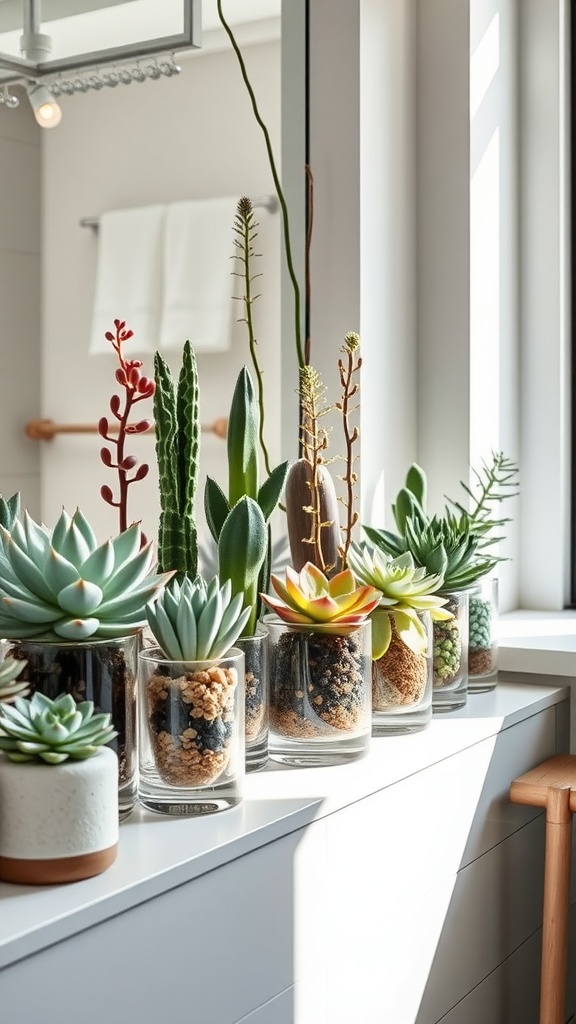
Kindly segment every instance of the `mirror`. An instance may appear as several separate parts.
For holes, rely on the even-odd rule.
[[[13,131],[7,119],[15,114],[28,156],[24,169],[27,197],[19,206],[20,227],[14,226],[14,248],[25,246],[42,280],[42,302],[35,310],[43,348],[38,412],[60,424],[94,424],[109,411],[110,396],[117,391],[115,353],[90,354],[90,337],[99,247],[98,232],[80,222],[114,211],[243,194],[256,198],[272,195],[274,190],[260,128],[256,125],[235,57],[215,19],[215,2],[204,2],[204,48],[178,59],[183,71],[178,77],[62,98],[63,119],[55,131],[39,132],[25,109],[14,113],[0,108],[2,133]],[[99,490],[105,482],[117,491],[116,474],[100,463],[98,434],[61,433],[48,443],[17,438],[18,451],[24,456],[0,480],[2,493],[10,493],[16,475],[21,475],[26,503],[48,523],[54,523],[63,504],[71,511],[79,504],[99,535],[107,536],[117,531],[117,512],[103,503]],[[254,309],[258,324],[258,350],[266,380],[268,441],[274,465],[280,458],[280,240],[278,215],[259,208],[256,252],[263,253],[253,273],[260,273]],[[250,6],[254,17],[237,26],[238,35],[276,152],[280,151],[280,0],[257,0],[242,4],[244,16]],[[201,421],[207,426],[227,414],[236,376],[244,362],[250,364],[245,325],[234,322],[226,351],[198,352]],[[130,452],[151,466],[149,477],[130,490],[128,518],[142,520],[145,532],[154,537],[157,514],[154,444],[152,436],[130,438]],[[226,485],[226,444],[208,429],[201,438],[201,469]],[[17,409],[11,408],[19,430],[35,413],[29,368],[20,383]],[[14,320],[31,317],[37,282],[28,277],[27,299],[21,298]],[[142,359],[145,373],[152,374],[153,350],[140,351],[137,337],[125,356]],[[125,261],[138,258],[128,237],[115,254],[120,274]],[[241,294],[230,263],[220,269],[229,278],[231,295]],[[164,352],[175,372],[179,369],[180,351]],[[151,403],[142,403],[137,415],[151,415]],[[200,481],[197,510],[202,515],[203,485]]]

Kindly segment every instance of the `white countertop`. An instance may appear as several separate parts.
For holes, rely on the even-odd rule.
[[[499,625],[499,667],[501,671],[544,674],[569,677],[565,682],[576,681],[576,610],[549,611],[518,610],[501,615]]]
[[[296,770],[272,764],[263,771],[246,776],[244,803],[234,809],[201,818],[173,818],[148,812],[139,807],[121,827],[119,857],[111,868],[95,878],[67,885],[36,888],[0,883],[0,964],[1,968],[173,888],[326,815],[393,784],[566,698],[566,688],[518,683],[501,683],[493,692],[470,695],[467,706],[454,713],[435,715],[428,729],[413,735],[374,738],[369,755],[356,763],[335,767]]]

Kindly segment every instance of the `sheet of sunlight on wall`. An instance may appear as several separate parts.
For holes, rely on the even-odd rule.
[[[500,57],[500,19],[497,11],[486,28],[478,23],[480,19],[471,18],[470,99],[471,166],[470,193],[470,460],[472,466],[478,466],[491,449],[499,450],[500,420],[499,412],[500,376],[499,370],[501,334],[500,310],[501,304],[501,204],[500,191],[501,169],[500,122],[501,90],[499,79]]]

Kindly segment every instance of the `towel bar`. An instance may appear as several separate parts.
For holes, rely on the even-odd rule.
[[[38,419],[27,422],[23,431],[30,438],[40,440],[52,440],[58,434],[98,433],[98,426],[94,424],[81,424],[77,423],[65,424],[57,423],[50,419]],[[200,429],[204,432],[212,433],[225,440],[227,433],[227,421],[226,417],[220,417],[210,424],[202,424]],[[110,424],[110,432],[117,432],[115,425]],[[154,432],[153,426],[146,433]]]
[[[252,204],[254,208],[261,208],[265,209],[270,213],[275,213],[279,207],[279,202],[276,196],[271,195],[267,196],[260,196],[253,199]],[[80,219],[79,223],[81,227],[88,227],[97,230],[99,226],[99,216],[88,216]]]

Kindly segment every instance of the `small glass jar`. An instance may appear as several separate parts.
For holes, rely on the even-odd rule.
[[[133,810],[136,800],[137,753],[136,748],[136,684],[138,668],[138,655],[142,642],[141,632],[114,639],[89,639],[81,641],[69,641],[55,637],[49,640],[10,640],[7,655],[28,660],[20,679],[28,681],[31,696],[35,691],[53,699],[64,693],[70,694],[77,703],[87,700],[92,701],[97,712],[109,713],[117,735],[108,745],[118,756],[118,795],[120,820],[126,818]]]
[[[432,702],[433,712],[451,711],[464,706],[467,702],[468,682],[468,591],[441,592],[440,595],[446,599],[444,609],[452,613],[453,619],[433,622],[433,695]]]
[[[143,806],[151,810],[172,815],[200,815],[220,811],[237,805],[242,800],[242,787],[245,769],[244,712],[244,652],[232,647],[224,657],[211,661],[191,662],[167,660],[158,647],[145,649],[139,656],[139,774],[138,797]]]
[[[483,577],[469,593],[469,615],[468,688],[469,692],[479,692],[491,690],[496,686],[498,666],[498,580],[494,577]]]
[[[432,717],[432,626],[429,612],[419,612],[418,616],[426,631],[426,649],[420,653],[415,652],[403,642],[395,627],[394,618],[390,615],[392,634],[390,645],[382,658],[372,662],[372,732],[374,736],[409,733],[420,731],[428,726]]]
[[[315,766],[339,764],[357,760],[368,752],[371,733],[372,686],[371,681],[371,624],[369,620],[356,626],[303,625],[289,624],[272,614],[264,616],[263,622],[268,632],[268,658],[270,693],[270,716],[269,755],[274,760],[297,766]]]
[[[239,638],[235,645],[244,652],[245,660],[245,730],[246,772],[258,771],[266,765],[268,758],[268,742],[269,714],[266,630],[260,622],[253,636]]]

